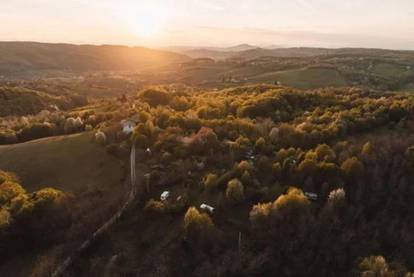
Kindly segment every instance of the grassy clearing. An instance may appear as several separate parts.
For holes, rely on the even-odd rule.
[[[406,68],[400,65],[396,64],[381,63],[376,65],[375,66],[373,71],[374,73],[375,74],[385,78],[395,78],[407,72]]]
[[[67,136],[47,138],[20,144],[4,146],[0,146],[0,169],[15,172],[20,178],[23,184],[28,191],[32,191],[37,190],[46,186],[51,186],[69,192],[78,194],[91,188],[95,188],[106,189],[116,184],[120,184],[124,173],[122,167],[122,163],[106,153],[105,149],[93,142],[91,134],[86,133]]]

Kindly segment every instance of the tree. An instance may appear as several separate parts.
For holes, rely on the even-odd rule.
[[[307,209],[310,204],[310,202],[301,190],[293,187],[288,189],[287,193],[280,196],[273,202],[267,203],[261,203],[254,205],[250,213],[250,219],[253,224],[262,223],[268,220],[272,217],[276,216],[280,213],[292,213],[299,214],[303,211]]]
[[[370,142],[366,142],[363,146],[361,151],[362,155],[363,155],[367,157],[373,154],[374,152],[374,150],[372,144]]]
[[[206,190],[210,191],[217,187],[218,183],[218,175],[211,173],[209,173],[204,179],[204,186]]]
[[[328,161],[332,161],[336,158],[336,154],[335,153],[328,145],[325,144],[321,144],[316,147],[315,152],[319,160]]]
[[[364,168],[363,164],[359,161],[357,157],[353,157],[346,159],[341,165],[341,169],[349,179],[354,179],[360,177],[363,172]]]
[[[230,201],[234,203],[238,203],[243,201],[244,199],[244,187],[242,183],[237,179],[233,179],[228,182],[226,192],[226,198]]]
[[[154,200],[155,199],[150,199],[146,204],[144,208],[144,209],[147,213],[154,214],[161,214],[165,212],[166,208],[164,203],[163,202]]]
[[[313,176],[317,169],[317,163],[313,160],[308,159],[304,159],[299,165],[297,168],[297,171],[300,176],[304,179],[309,176]]]
[[[105,133],[99,130],[95,133],[95,138],[96,142],[102,145],[106,144],[107,139]]]
[[[396,276],[389,268],[388,264],[383,256],[370,256],[370,257],[364,258],[360,265],[359,265],[361,273],[361,277],[392,277]]]
[[[147,89],[139,93],[139,97],[150,105],[154,107],[158,105],[167,105],[171,100],[171,95],[165,91],[158,89],[155,88],[151,89]]]
[[[213,233],[215,227],[213,222],[209,215],[205,213],[201,213],[194,207],[190,207],[187,211],[184,217],[184,228],[185,238],[191,242],[196,243],[204,243],[209,241]]]

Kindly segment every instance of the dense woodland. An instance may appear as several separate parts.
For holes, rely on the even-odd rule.
[[[95,49],[68,45],[5,44],[2,51],[12,51],[18,56],[32,47],[38,55],[31,62],[40,79],[17,77],[31,73],[20,64],[3,71],[10,75],[0,77],[0,259],[0,272],[12,272],[13,276],[48,276],[95,231],[126,202],[130,188],[129,163],[131,147],[136,147],[138,193],[131,206],[113,227],[82,253],[66,272],[67,276],[382,276],[410,277],[414,271],[414,187],[414,99],[412,95],[414,59],[412,52],[356,49],[293,49],[275,50],[255,49],[225,54],[226,59],[216,60],[205,58],[192,60],[186,56],[139,48],[103,47],[86,64],[68,63],[66,67],[42,61],[53,51],[72,49],[75,56]],[[135,65],[132,61],[125,67],[111,53],[134,54],[136,59],[150,51],[151,70],[122,72]],[[125,122],[133,122],[133,131],[129,133],[122,129]],[[88,179],[82,167],[92,165]],[[48,177],[38,179],[37,170]],[[169,193],[167,198],[159,198],[165,190]],[[95,71],[109,68],[115,71]]]
[[[135,94],[111,100],[105,99],[68,111],[50,111],[31,116],[3,118],[1,124],[8,127],[2,134],[2,143],[13,143],[51,135],[90,132],[96,134],[96,140],[115,158],[127,161],[129,146],[134,143],[140,150],[151,149],[140,161],[148,167],[147,191],[143,181],[139,200],[130,213],[102,243],[105,250],[116,249],[117,234],[124,228],[134,228],[137,236],[142,232],[155,232],[160,238],[166,236],[164,227],[151,231],[136,223],[173,222],[173,238],[159,249],[157,238],[145,244],[128,240],[129,247],[117,263],[116,272],[123,276],[138,274],[153,276],[155,271],[164,276],[211,276],[212,272],[221,276],[378,276],[411,276],[409,272],[414,270],[413,206],[411,200],[414,196],[413,182],[414,152],[413,120],[414,100],[413,96],[358,88],[330,88],[305,91],[281,86],[257,85],[211,91],[183,86],[161,86],[142,90]],[[73,223],[71,211],[67,207],[74,197],[53,188],[27,193],[12,174],[1,173],[1,207],[2,249],[20,249],[14,245],[29,242],[44,250],[64,243],[60,237]],[[106,264],[98,247],[87,254],[78,265],[71,269],[74,275],[87,275],[104,270]],[[49,261],[46,255],[35,265],[34,276],[41,276],[56,264]],[[132,118],[138,123],[131,137],[122,133],[120,122]],[[134,254],[144,253],[156,255],[157,259],[134,260]],[[159,201],[159,193],[166,189],[175,196],[166,201]],[[198,207],[204,202],[215,208],[213,214]]]

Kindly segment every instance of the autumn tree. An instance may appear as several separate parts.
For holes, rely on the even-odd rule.
[[[230,202],[234,203],[238,203],[243,201],[244,199],[244,187],[242,183],[237,179],[233,179],[228,182],[226,190],[226,197]]]
[[[184,217],[184,230],[185,238],[191,242],[197,244],[201,244],[208,243],[211,239],[213,235],[215,227],[213,221],[207,213],[201,213],[194,207],[190,207],[187,211]]]

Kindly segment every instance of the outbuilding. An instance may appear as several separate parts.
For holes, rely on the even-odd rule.
[[[133,117],[126,119],[122,121],[121,122],[122,129],[123,133],[127,134],[128,135],[132,133],[137,125],[138,121],[139,123],[139,119],[136,115],[135,117]]]

